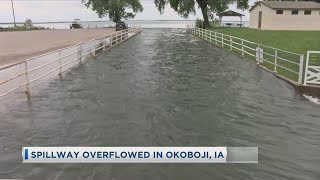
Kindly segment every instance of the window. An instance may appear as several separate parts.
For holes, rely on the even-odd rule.
[[[304,13],[304,15],[311,15],[311,10],[305,10]]]
[[[276,14],[283,14],[283,10],[276,10]]]
[[[298,15],[299,11],[297,10],[292,10],[292,15]]]

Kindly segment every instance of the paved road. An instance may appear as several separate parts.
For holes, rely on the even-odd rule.
[[[112,28],[102,28],[100,29],[83,29],[61,30],[52,30],[30,31],[6,32],[0,32],[0,66],[24,60],[31,57],[43,54],[44,53],[75,44],[105,35],[112,33],[115,30]]]

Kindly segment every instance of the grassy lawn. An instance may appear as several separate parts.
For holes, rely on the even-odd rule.
[[[306,54],[308,50],[320,51],[320,31],[273,31],[257,30],[246,28],[226,28],[220,27],[210,29],[210,30],[218,32],[247,40],[253,42],[289,51],[294,53],[307,55]],[[275,50],[266,47],[262,47],[265,53],[263,58],[265,59],[264,63],[260,64],[271,70],[275,71],[279,74],[284,76],[297,82],[298,80],[298,75],[292,72],[285,69],[287,68],[298,73],[299,69],[299,65],[291,63],[289,62],[300,63],[300,56],[296,55],[289,54],[285,52],[278,51],[277,54],[278,58],[277,63],[274,56],[275,54]],[[245,43],[245,45],[250,48],[245,48],[244,50],[250,53],[245,53],[244,56],[251,61],[256,62],[255,53],[256,44]],[[229,49],[238,54],[241,55],[241,41],[236,39],[231,40],[234,42],[233,47],[237,47],[232,49],[231,45],[228,45],[230,41],[225,41],[224,48]],[[286,68],[278,67],[276,69],[274,63],[284,67]],[[223,44],[218,42],[217,44],[221,46]],[[224,37],[227,39],[229,37]],[[284,58],[285,60],[280,59]],[[290,62],[285,61],[289,60]]]
[[[212,28],[212,30],[218,32],[230,35],[248,40],[254,42],[259,43],[277,48],[282,49],[301,54],[305,54],[309,50],[320,51],[320,31],[276,31],[262,30],[258,30],[247,28]]]

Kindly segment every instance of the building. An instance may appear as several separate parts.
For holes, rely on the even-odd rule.
[[[250,28],[266,30],[320,30],[320,3],[315,2],[311,1],[260,1],[250,8]]]

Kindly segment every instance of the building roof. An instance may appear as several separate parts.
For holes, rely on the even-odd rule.
[[[223,12],[219,14],[216,15],[223,17],[221,16],[246,16],[244,15],[239,13],[231,10],[229,10],[224,12]]]
[[[251,7],[249,11],[250,11],[256,7],[257,5],[262,4],[263,4],[273,9],[295,9],[299,10],[312,9],[320,9],[320,3],[319,3],[312,1],[260,1],[255,4],[255,5]]]

